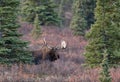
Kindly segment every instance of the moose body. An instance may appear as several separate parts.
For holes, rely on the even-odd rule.
[[[43,46],[40,50],[32,51],[32,54],[34,58],[33,62],[36,64],[39,64],[41,60],[45,60],[54,61],[58,59],[59,59],[59,54],[57,53],[57,49],[53,47],[51,48],[46,47],[48,46]]]
[[[56,47],[52,47],[48,46],[44,38],[44,45],[42,46],[40,50],[35,50],[30,52],[32,52],[32,55],[34,58],[33,62],[36,64],[39,64],[41,60],[45,60],[54,61],[60,58],[59,53],[58,55],[58,50],[63,49],[65,49],[66,48],[66,44],[64,47],[65,48],[61,47],[61,48]],[[61,46],[63,46],[62,44]]]

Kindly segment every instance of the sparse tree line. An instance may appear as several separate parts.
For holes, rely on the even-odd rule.
[[[34,28],[32,32],[33,36],[39,37],[38,36],[42,33],[41,30],[41,26],[44,25],[58,25],[59,27],[63,27],[64,25],[65,20],[64,13],[69,8],[72,12],[72,16],[70,24],[70,29],[72,29],[75,35],[87,37],[88,41],[88,45],[86,46],[86,50],[84,55],[86,60],[86,65],[93,67],[100,66],[104,69],[103,70],[100,75],[105,75],[105,78],[100,78],[101,82],[110,82],[111,80],[110,76],[109,75],[109,67],[118,66],[120,65],[120,1],[118,0],[66,0],[46,0],[48,1],[42,0],[0,0],[0,63],[11,64],[16,62],[17,63],[21,63],[19,62],[26,63],[30,63],[33,58],[29,51],[27,49],[28,42],[23,41],[19,38],[22,36],[17,30],[20,26],[17,20],[18,18],[16,17],[20,16],[22,19],[23,17],[22,21],[26,21],[31,23],[34,24]],[[85,32],[88,31],[88,33]]]

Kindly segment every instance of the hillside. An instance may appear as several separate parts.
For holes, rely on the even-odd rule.
[[[22,65],[24,64],[16,65],[12,65],[12,67],[4,66],[1,65],[0,68],[0,78],[1,82],[98,82],[98,73],[100,70],[99,68],[91,69],[87,69],[83,67],[84,61],[85,63],[84,57],[83,55],[85,46],[87,43],[85,39],[83,37],[79,36],[74,36],[69,28],[60,28],[53,26],[43,26],[42,29],[43,33],[38,39],[34,39],[31,35],[31,31],[33,27],[31,24],[25,23],[21,23],[21,27],[19,30],[19,32],[23,34],[23,37],[20,38],[24,40],[30,42],[29,47],[30,50],[35,50],[40,48],[40,47],[43,43],[43,38],[45,37],[48,44],[52,46],[60,46],[60,42],[61,40],[65,40],[68,44],[68,46],[66,50],[62,51],[59,52],[60,55],[60,59],[59,59],[54,62],[50,62],[46,61],[39,65]],[[113,78],[113,82],[118,82],[120,81],[120,77],[119,72],[120,74],[120,70],[119,68],[117,69],[111,69],[111,74]]]

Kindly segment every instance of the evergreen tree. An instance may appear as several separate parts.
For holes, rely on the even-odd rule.
[[[95,20],[94,17],[94,9],[96,6],[96,0],[80,0],[82,1],[81,5],[82,3],[82,7],[80,8],[82,16],[82,18],[84,18],[86,20],[87,24],[88,25],[84,28],[89,29],[91,25],[92,24],[93,24]]]
[[[119,29],[120,25],[120,14],[119,16],[120,12],[119,10],[120,8],[120,1],[118,0],[115,1],[111,0],[98,0],[97,2],[97,6],[95,10],[95,16],[96,20],[95,24],[93,24],[90,30],[87,34],[88,42],[89,42],[86,48],[85,56],[86,58],[86,63],[90,65],[91,66],[99,66],[102,61],[104,56],[102,55],[104,54],[102,54],[105,48],[107,49],[108,59],[108,61],[109,65],[113,66],[114,65],[120,65],[120,54],[119,56],[120,50],[120,27]]]
[[[36,0],[22,0],[21,3],[22,7],[21,8],[21,13],[23,20],[30,22],[32,22],[33,24],[35,16],[36,12],[36,7],[35,9],[36,5],[36,1],[35,3]]]
[[[107,51],[105,48],[103,55],[104,55],[104,58],[101,64],[101,68],[102,68],[100,75],[101,75],[99,79],[100,81],[101,82],[112,82],[111,79],[110,73],[109,70],[109,63]]]
[[[80,5],[78,9],[79,10],[79,16],[80,16],[80,19],[79,20],[81,19],[81,22],[80,23],[82,23],[80,24],[82,28],[84,28],[84,31],[90,28],[91,24],[93,24],[95,20],[94,18],[94,9],[96,5],[96,0],[80,0],[79,3]],[[74,16],[76,12],[76,8],[78,3],[77,2],[78,0],[75,0],[73,4],[73,18],[75,20]],[[78,32],[79,33],[79,31],[82,31],[82,29],[81,30],[76,31],[77,29],[76,29],[75,32]],[[71,24],[72,25],[72,23]],[[75,2],[76,2],[76,3]],[[77,20],[77,19],[76,19]],[[72,20],[73,21],[73,20]],[[84,32],[83,33],[84,33]]]
[[[58,25],[60,20],[59,19],[58,14],[59,13],[55,12],[55,8],[57,7],[53,1],[51,0],[46,0],[48,1],[42,0],[25,0],[23,3],[22,11],[22,15],[23,17],[26,21],[34,23],[35,18],[36,14],[38,14],[39,22],[40,20],[40,25],[44,25],[53,24]]]
[[[70,27],[74,32],[75,35],[84,35],[85,33],[85,28],[87,25],[85,19],[83,18],[81,12],[80,14],[81,11],[80,9],[82,6],[81,2],[82,4],[81,0],[76,0],[75,2],[74,0],[73,9],[73,17],[71,22]]]
[[[64,0],[60,0],[59,9],[59,13],[58,14],[59,18],[63,19],[62,15],[63,13],[63,6]],[[60,20],[60,27],[63,27],[63,22],[62,24],[63,20]]]
[[[41,27],[39,23],[39,20],[38,15],[37,13],[35,19],[34,23],[34,27],[32,31],[32,35],[36,38],[38,38],[41,34]]]
[[[60,19],[60,27],[69,27],[70,25],[71,19],[71,15],[72,5],[74,0],[54,0],[54,1],[56,4],[57,5],[60,7],[55,10],[58,12],[58,15]],[[67,14],[68,14],[68,15],[67,16]]]
[[[19,34],[17,30],[20,26],[17,23],[17,19],[16,21],[18,13],[16,12],[18,12],[19,0],[0,0],[0,32],[2,33],[2,37],[0,39],[0,63],[8,63],[8,64],[12,63],[16,63],[21,62],[26,63],[30,62],[31,58],[32,58],[30,54],[27,50],[26,47],[27,49],[26,45],[27,47],[27,42],[25,42],[20,39],[21,35],[22,34]]]

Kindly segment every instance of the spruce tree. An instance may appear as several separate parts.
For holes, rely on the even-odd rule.
[[[25,20],[29,22],[34,23],[35,18],[36,14],[38,14],[38,18],[39,18],[40,25],[46,25],[53,24],[58,25],[60,20],[59,19],[58,14],[59,13],[55,12],[55,8],[57,7],[53,1],[51,0],[46,0],[48,1],[44,0],[26,0],[22,3],[23,5],[23,6],[21,10],[22,10],[22,15],[24,19]]]
[[[63,10],[63,6],[64,0],[60,0],[59,8],[59,12],[58,15],[60,19],[61,17],[60,23],[60,27],[63,27],[63,22],[62,24],[63,20],[63,16],[62,18]]]
[[[80,10],[81,10],[82,18],[84,18],[85,19],[87,23],[87,27],[85,27],[86,31],[88,28],[89,30],[92,23],[93,25],[95,21],[94,16],[94,9],[96,6],[96,0],[80,0],[82,1],[81,5],[82,3],[82,6]]]
[[[33,24],[36,13],[36,7],[35,9],[36,5],[36,0],[24,0],[22,1],[21,2],[21,6],[22,4],[21,11],[21,15],[24,21],[26,21],[31,23],[32,22]]]
[[[0,32],[2,33],[2,37],[0,39],[0,63],[5,63],[9,64],[14,63],[19,63],[21,62],[26,63],[30,62],[32,58],[30,53],[27,50],[27,42],[24,41],[20,39],[21,35],[17,30],[20,26],[17,22],[17,17],[18,13],[16,12],[18,12],[19,0],[0,0]]]
[[[96,0],[79,0],[79,3],[80,5],[78,9],[79,9],[79,17],[80,15],[79,20],[81,20],[80,25],[83,29],[84,28],[84,30],[82,29],[77,31],[77,30],[78,29],[74,28],[76,33],[79,33],[79,31],[83,31],[88,30],[90,28],[91,24],[93,24],[95,20],[94,17],[94,9],[96,6]],[[73,16],[71,24],[71,27],[73,25],[72,22],[76,20],[78,19],[74,18],[76,12],[76,8],[78,3],[77,4],[78,0],[75,0],[73,4]]]
[[[101,64],[101,67],[102,69],[100,73],[100,79],[99,77],[100,82],[112,82],[111,79],[110,73],[109,70],[110,66],[109,68],[109,62],[108,57],[107,50],[105,49],[103,54],[104,56],[103,60]]]
[[[34,27],[32,31],[32,35],[36,38],[38,38],[41,34],[41,27],[39,23],[40,23],[39,20],[38,15],[37,13],[35,19],[34,23]]]
[[[93,24],[90,30],[87,34],[88,42],[89,42],[86,48],[85,56],[86,60],[86,63],[91,66],[100,66],[100,62],[101,64],[104,57],[102,53],[103,53],[105,48],[107,49],[108,59],[108,64],[111,66],[116,65],[120,65],[120,54],[119,56],[120,50],[120,27],[119,29],[120,25],[120,14],[119,16],[120,12],[119,10],[120,8],[120,1],[118,0],[115,1],[111,0],[98,0],[97,2],[97,6],[95,10],[95,17],[96,21],[95,24]]]
[[[81,11],[80,9],[82,6],[81,2],[82,4],[81,0],[76,0],[75,2],[74,0],[73,9],[73,16],[70,24],[70,28],[75,32],[72,32],[76,35],[84,35],[85,33],[85,27],[87,26],[86,21],[82,16],[82,14],[80,13]]]

